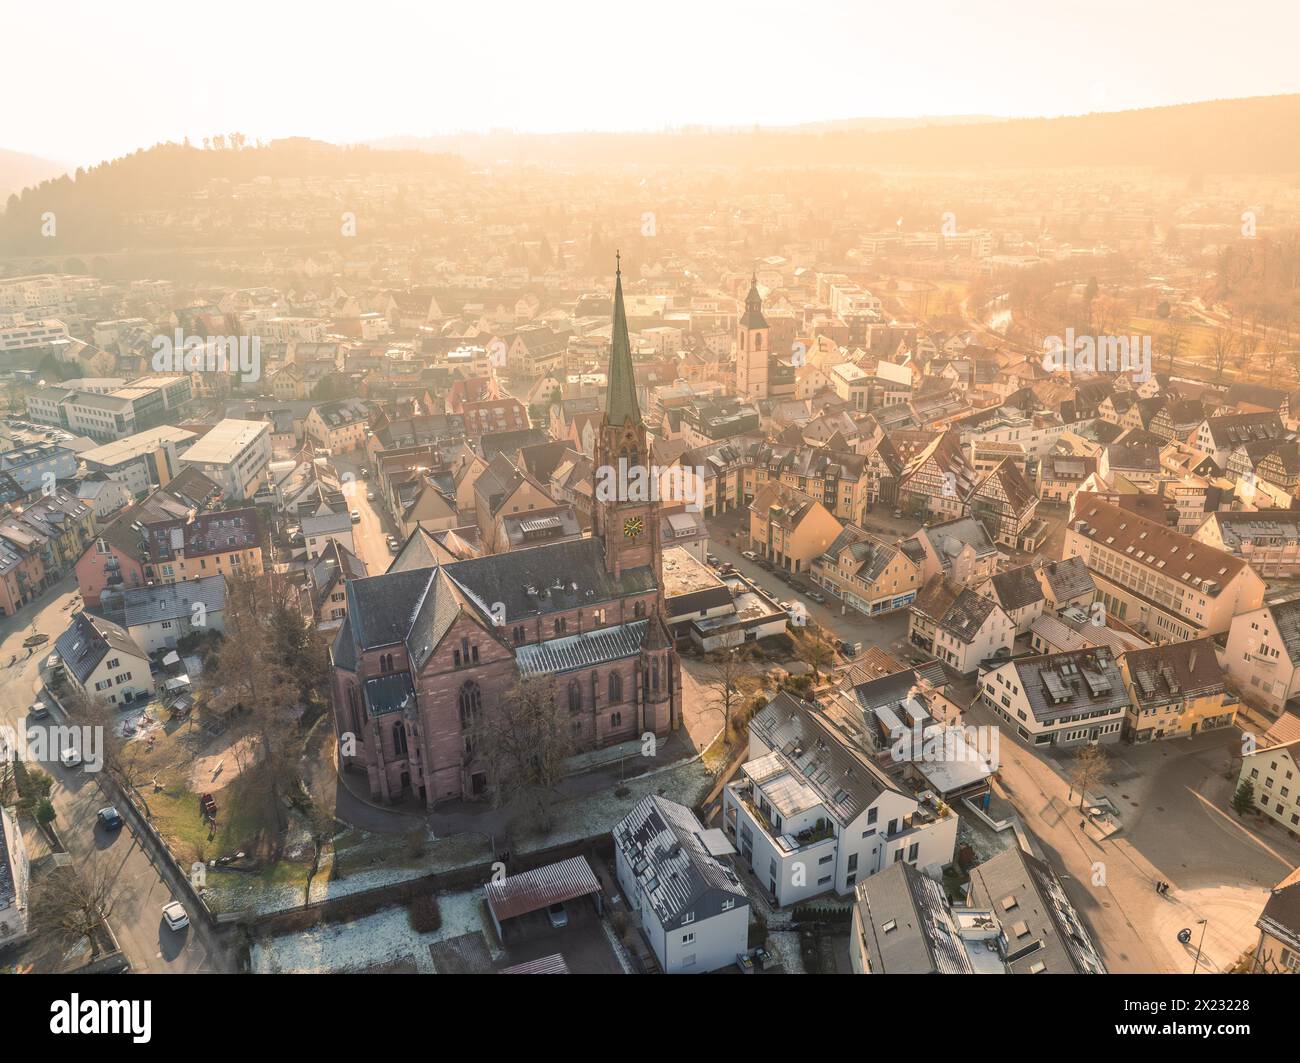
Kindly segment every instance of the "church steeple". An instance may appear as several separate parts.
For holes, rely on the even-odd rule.
[[[621,283],[621,257],[616,268],[616,282],[611,339],[611,353],[607,384],[606,418],[609,425],[622,426],[626,424],[641,425],[642,421],[636,394],[635,377]]]
[[[746,311],[740,323],[743,328],[751,330],[756,329],[765,329],[769,327],[762,313],[762,300],[759,292],[755,273],[751,278],[751,287],[746,297]]]

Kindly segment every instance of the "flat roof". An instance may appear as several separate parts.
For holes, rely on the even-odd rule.
[[[269,434],[270,422],[228,418],[221,421],[188,450],[183,459],[189,463],[228,464],[233,461],[264,432]]]
[[[168,442],[178,443],[197,438],[196,433],[188,430],[168,425],[163,425],[84,451],[80,456],[85,461],[103,465],[117,465],[153,451]]]

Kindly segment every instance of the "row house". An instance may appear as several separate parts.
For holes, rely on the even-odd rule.
[[[1016,633],[1015,623],[1005,610],[993,599],[956,584],[939,574],[927,582],[909,608],[909,640],[965,676],[975,673],[983,661],[1010,654]]]
[[[857,527],[851,525],[844,528],[823,555],[814,560],[811,570],[812,580],[838,600],[865,615],[875,615],[907,607],[914,600],[922,582],[922,566],[896,546],[874,537]]]
[[[1124,733],[1126,738],[1138,743],[1190,735],[1230,726],[1235,722],[1239,699],[1227,689],[1223,671],[1219,664],[1213,638],[1204,638],[1126,652],[1118,661],[1130,702]]]
[[[1228,553],[1248,563],[1257,574],[1264,578],[1290,579],[1300,575],[1300,512],[1288,510],[1265,510],[1250,512],[1233,510],[1214,512],[1205,517],[1191,538]]]
[[[304,428],[305,434],[322,448],[334,454],[348,452],[366,447],[370,417],[368,404],[352,399],[320,404],[312,408],[305,421]]]
[[[1197,450],[1211,458],[1219,468],[1226,470],[1230,454],[1239,447],[1249,444],[1270,443],[1278,444],[1295,437],[1284,426],[1277,412],[1265,412],[1207,417],[1196,427],[1192,442]]]
[[[1227,631],[1235,614],[1260,607],[1264,598],[1264,583],[1248,564],[1231,554],[1181,534],[1164,525],[1088,495],[1078,496],[1073,519],[1064,532],[1063,557],[1081,557],[1092,572],[1107,610],[1158,641],[1184,641]]]
[[[899,543],[900,549],[922,567],[922,581],[928,581],[939,573],[960,585],[974,585],[995,574],[1001,556],[983,523],[967,516],[918,529],[914,536]]]
[[[73,566],[88,542],[93,538],[95,514],[92,506],[76,494],[59,487],[24,508],[11,510],[0,517],[0,616],[12,616],[65,574]]]
[[[960,437],[951,430],[938,436],[907,462],[899,480],[898,491],[899,505],[911,512],[943,520],[966,515],[968,499],[975,485],[975,474],[960,444]]]
[[[1097,471],[1097,458],[1084,455],[1054,453],[1045,457],[1039,464],[1037,483],[1038,496],[1042,500],[1061,503],[1068,502],[1086,480]]]

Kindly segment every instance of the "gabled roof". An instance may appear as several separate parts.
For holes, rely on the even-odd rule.
[[[972,869],[970,886],[973,903],[979,907],[990,908],[1003,925],[1007,943],[1007,964],[1012,974],[1045,973],[1107,973],[1099,952],[1081,918],[1069,900],[1060,881],[1048,865],[1014,845]]]
[[[202,616],[214,615],[225,609],[226,595],[226,580],[221,574],[176,583],[125,589],[121,595],[126,629],[160,621],[182,619],[190,621],[197,615],[194,607],[197,603],[202,606]]]
[[[101,617],[80,612],[75,614],[69,627],[56,641],[56,649],[63,664],[72,672],[78,683],[83,684],[110,650],[129,654],[136,658],[146,659],[146,655],[123,628]]]
[[[1225,691],[1224,677],[1216,656],[1214,639],[1207,637],[1185,642],[1167,644],[1127,652],[1122,659],[1132,683],[1134,695],[1139,703],[1145,705],[1158,705]]]
[[[748,907],[748,899],[734,872],[709,851],[702,838],[704,829],[690,809],[652,793],[641,799],[612,830],[615,845],[620,849],[645,897],[665,929],[675,929],[687,914],[694,916],[693,922],[721,911],[723,902],[735,907]]]
[[[906,862],[893,864],[860,882],[854,891],[862,929],[862,938],[873,974],[972,974],[975,970],[960,939],[959,929],[952,915],[943,886]]]
[[[987,583],[995,592],[999,603],[1007,612],[1032,605],[1045,599],[1033,565],[1024,565],[991,576]]]

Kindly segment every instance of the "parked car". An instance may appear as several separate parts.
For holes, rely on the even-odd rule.
[[[394,536],[390,535],[386,539],[387,546],[391,553],[396,554],[400,548],[400,544]]]
[[[733,573],[736,571],[734,565],[729,562],[725,562],[719,567],[719,572],[724,575]]]
[[[162,915],[169,929],[178,931],[189,926],[190,920],[184,907],[179,901],[173,901],[162,908]]]
[[[114,806],[108,806],[101,809],[97,812],[97,821],[108,830],[118,830],[123,826],[124,822],[122,818]]]
[[[28,648],[43,645],[49,641],[50,636],[45,633],[36,633],[27,637],[23,642],[23,646]]]
[[[721,562],[717,556],[710,553],[711,554],[706,554],[706,561],[708,565],[716,568],[720,566]]]
[[[362,466],[360,469],[360,473],[364,481],[370,479],[370,471],[368,467]]]
[[[763,558],[759,558],[756,563],[764,570],[770,572],[776,571],[775,565]]]
[[[367,500],[371,502],[376,501],[376,495],[374,491],[367,491]]]
[[[774,571],[778,579],[787,584],[793,584],[794,578],[791,574],[782,569],[779,568]]]
[[[82,758],[78,750],[74,748],[66,748],[60,751],[59,760],[65,768],[74,768],[82,764]]]
[[[848,658],[856,657],[861,651],[861,643],[857,642],[851,642],[840,640],[838,644],[839,653]]]
[[[825,595],[818,591],[814,590],[808,591],[806,596],[811,600],[819,604],[825,604],[827,600]]]
[[[361,516],[359,510],[353,509],[350,514],[351,524],[359,524],[361,520]]]
[[[568,915],[562,903],[556,903],[549,906],[547,910],[547,916],[553,929],[560,929],[568,925]]]
[[[747,560],[754,562],[758,562],[758,555],[753,551],[743,551],[741,556]]]
[[[39,719],[49,716],[49,706],[43,701],[37,700],[30,706],[29,713],[31,716]]]

